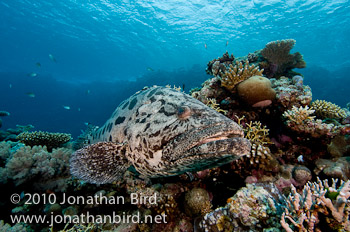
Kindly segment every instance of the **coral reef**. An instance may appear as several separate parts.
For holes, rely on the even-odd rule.
[[[294,106],[298,107],[303,106],[309,105],[312,100],[312,94],[311,89],[309,86],[299,85],[300,82],[296,81],[297,79],[292,80],[284,76],[283,76],[278,79],[271,79],[273,89],[276,91],[276,101],[280,106],[281,107],[285,109],[290,109]]]
[[[21,142],[28,146],[33,146],[37,145],[46,146],[48,150],[52,150],[54,148],[60,147],[61,145],[66,143],[70,141],[71,140],[71,136],[70,134],[62,133],[54,133],[39,131],[36,131],[32,132],[23,132],[17,136],[17,139]]]
[[[271,87],[271,81],[268,79],[264,77],[260,76],[253,76],[248,79],[242,82],[237,85],[237,91],[240,98],[246,103],[251,106],[255,107],[260,106],[265,106],[270,105],[275,98],[276,97],[276,93]],[[266,102],[265,105],[263,104],[258,104],[262,102]]]
[[[339,231],[349,231],[350,229],[348,198],[350,197],[350,181],[345,182],[341,181],[340,186],[336,188],[337,180],[334,180],[330,187],[327,180],[322,181],[318,178],[317,182],[309,183],[305,185],[301,194],[297,192],[294,186],[292,186],[292,191],[288,197],[288,198],[285,210],[281,217],[281,226],[288,232],[293,232],[295,228],[299,231],[322,231],[330,231],[336,229]],[[325,218],[330,228],[324,228],[324,223],[321,229],[319,226],[321,215]]]
[[[316,168],[315,166],[314,173],[317,175],[323,174],[328,177],[331,178],[337,178],[345,181],[350,179],[350,157],[342,157],[335,159],[331,160],[325,159],[319,159],[315,162]]]
[[[242,188],[232,197],[228,199],[225,207],[221,207],[205,215],[199,225],[205,231],[250,231],[264,231],[268,229],[273,230],[279,230],[278,218],[277,216],[282,210],[282,205],[283,199],[278,190],[272,185],[267,185],[247,184],[247,186]]]
[[[227,51],[226,53],[223,54],[223,56],[216,59],[211,60],[213,61],[208,62],[206,72],[211,75],[213,75],[215,76],[220,74],[220,72],[225,72],[228,65],[232,64],[235,59],[232,53],[230,56]]]
[[[330,144],[327,145],[327,150],[330,155],[334,158],[342,157],[343,156],[350,155],[350,136],[338,135],[332,139]]]
[[[191,216],[198,215],[202,215],[202,216],[211,211],[211,207],[212,207],[210,200],[209,194],[205,189],[201,188],[193,188],[185,194],[184,208],[186,213]]]
[[[283,113],[283,117],[287,119],[286,123],[289,128],[299,133],[303,134],[307,134],[312,137],[316,138],[324,136],[329,137],[333,137],[340,133],[340,127],[336,126],[332,124],[323,123],[322,120],[316,119],[315,121],[315,116],[310,116],[315,112],[307,106],[303,107],[301,106],[298,108],[293,106],[291,110],[288,110]]]
[[[260,70],[259,67],[255,67],[255,65],[249,65],[249,61],[247,60],[246,59],[245,63],[237,61],[236,60],[236,64],[234,67],[231,63],[229,66],[229,69],[224,72],[220,72],[221,80],[221,85],[227,89],[233,92],[236,86],[236,85],[245,80],[246,80],[251,77],[256,76],[262,76],[262,74],[263,70]]]
[[[46,147],[38,146],[28,147],[30,146],[22,146],[18,144],[15,146],[10,142],[1,142],[0,147],[7,148],[9,152],[4,156],[0,158],[6,159],[6,163],[4,167],[0,167],[0,172],[2,175],[2,183],[11,180],[17,185],[29,182],[35,180],[34,186],[40,189],[45,188],[50,184],[48,182],[52,181],[55,189],[62,191],[65,189],[66,183],[66,179],[64,178],[70,177],[69,170],[69,160],[70,156],[73,151],[71,149],[63,148],[54,149],[52,152],[48,152]],[[61,182],[57,178],[58,176],[63,177]]]
[[[346,117],[347,115],[345,111],[338,106],[330,102],[328,102],[324,100],[317,100],[311,103],[311,109],[313,109],[316,116],[322,119],[330,118],[331,119],[342,119]]]
[[[306,64],[302,56],[299,52],[293,53],[295,54],[290,54],[290,50],[294,47],[296,41],[293,39],[287,39],[285,40],[269,42],[261,52],[261,54],[268,62],[258,64],[263,68],[269,70],[268,76],[271,77],[274,75],[280,75],[289,71],[294,68],[305,68]]]

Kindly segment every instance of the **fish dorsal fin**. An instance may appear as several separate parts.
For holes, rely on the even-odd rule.
[[[118,144],[110,142],[100,142],[95,144],[87,146],[83,148],[76,151],[72,156],[70,160],[70,165],[71,173],[78,178],[90,183],[100,184],[109,183],[121,179],[125,171],[129,168],[130,164],[126,157],[127,144],[123,143]]]

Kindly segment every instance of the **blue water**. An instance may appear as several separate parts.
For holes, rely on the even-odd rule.
[[[307,63],[307,68],[299,71],[305,75],[305,82],[312,87],[314,98],[331,101],[344,107],[349,100],[350,82],[350,2],[345,0],[333,1],[320,1],[316,0],[298,1],[257,0],[253,1],[219,0],[206,1],[192,0],[142,1],[30,0],[2,0],[0,4],[0,110],[10,111],[11,115],[3,119],[3,129],[13,127],[17,124],[33,124],[37,129],[72,133],[76,137],[84,127],[84,121],[100,125],[108,118],[118,103],[145,85],[160,84],[185,85],[185,90],[198,86],[209,77],[205,72],[207,62],[222,55],[226,50],[236,56],[242,56],[264,47],[266,43],[271,41],[292,38],[298,42],[292,51],[300,51]],[[27,93],[33,93],[36,97],[29,97]],[[28,76],[34,72],[36,77]]]

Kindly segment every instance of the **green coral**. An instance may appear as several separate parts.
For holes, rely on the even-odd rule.
[[[68,142],[72,139],[70,134],[62,133],[54,133],[39,131],[35,131],[33,132],[23,132],[17,136],[17,138],[20,142],[32,147],[36,145],[46,146],[49,151],[55,148],[59,147],[63,144]]]

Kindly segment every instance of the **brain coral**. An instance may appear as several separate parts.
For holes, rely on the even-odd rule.
[[[237,87],[238,94],[242,100],[243,100],[248,104],[253,106],[258,103],[264,101],[268,100],[271,101],[270,103],[274,100],[276,96],[276,92],[272,89],[270,80],[264,77],[260,76],[254,76],[240,83]]]
[[[49,151],[55,148],[59,147],[63,144],[68,142],[72,139],[70,134],[62,133],[52,133],[40,131],[35,131],[33,132],[23,132],[17,136],[17,138],[20,142],[32,147],[36,145],[46,146]]]

